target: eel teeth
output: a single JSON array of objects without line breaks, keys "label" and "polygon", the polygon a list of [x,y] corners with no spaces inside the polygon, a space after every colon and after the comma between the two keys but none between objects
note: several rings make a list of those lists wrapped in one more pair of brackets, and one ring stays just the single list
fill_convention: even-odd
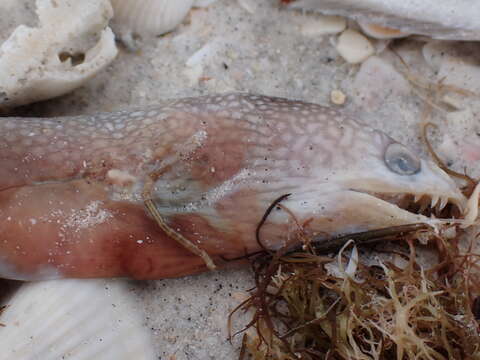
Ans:
[{"label": "eel teeth", "polygon": [[420,203],[420,206],[419,213],[422,214],[426,211],[428,205],[427,201],[424,201]]},{"label": "eel teeth", "polygon": [[423,196],[423,194],[415,194],[414,197],[414,202],[417,203]]},{"label": "eel teeth", "polygon": [[443,197],[445,198],[441,198],[440,203],[438,208],[440,212],[441,211],[442,211],[448,203],[449,201],[448,197]]},{"label": "eel teeth", "polygon": [[432,195],[431,204],[431,208],[433,209],[436,205],[438,202],[440,198],[438,195],[434,195],[433,197]]},{"label": "eel teeth", "polygon": [[461,202],[455,199],[452,199],[451,202],[457,207],[461,214],[464,214],[465,210],[465,205]]}]

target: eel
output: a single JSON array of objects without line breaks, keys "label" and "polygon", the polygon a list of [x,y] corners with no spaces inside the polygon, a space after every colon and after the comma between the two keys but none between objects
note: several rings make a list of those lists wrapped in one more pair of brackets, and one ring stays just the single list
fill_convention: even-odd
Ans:
[{"label": "eel", "polygon": [[[182,276],[208,270],[206,259],[185,245],[196,249],[217,264],[223,259],[233,259],[265,248],[273,250],[306,236],[328,236],[414,223],[433,223],[435,219],[409,209],[405,203],[422,202],[441,210],[449,203],[464,209],[467,200],[450,177],[431,161],[423,159],[381,131],[375,130],[336,110],[311,103],[258,95],[231,93],[173,100],[148,108],[85,116],[50,118],[0,118],[0,277],[24,280],[62,278],[129,277],[139,279],[154,279]],[[275,200],[283,196],[281,207],[272,211],[260,230],[262,243],[257,242],[256,229],[266,210]]]}]

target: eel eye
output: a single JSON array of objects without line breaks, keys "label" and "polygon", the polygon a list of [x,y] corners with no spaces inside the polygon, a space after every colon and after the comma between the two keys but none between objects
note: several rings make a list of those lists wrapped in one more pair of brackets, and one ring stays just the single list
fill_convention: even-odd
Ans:
[{"label": "eel eye", "polygon": [[391,143],[387,148],[384,156],[384,160],[388,168],[392,171],[400,175],[412,175],[418,173],[421,169],[421,163],[419,159],[409,150],[401,144],[397,143]]}]

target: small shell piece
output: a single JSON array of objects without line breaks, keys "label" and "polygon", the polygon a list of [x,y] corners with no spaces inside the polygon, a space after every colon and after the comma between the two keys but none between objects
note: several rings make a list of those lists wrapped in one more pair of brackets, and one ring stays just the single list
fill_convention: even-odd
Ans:
[{"label": "small shell piece", "polygon": [[330,94],[330,99],[333,104],[338,105],[342,105],[345,103],[346,99],[346,95],[340,90],[332,90]]},{"label": "small shell piece", "polygon": [[302,24],[301,29],[302,34],[306,36],[319,36],[331,34],[336,34],[342,32],[346,27],[346,19],[341,17],[335,16],[325,16],[319,15],[314,18],[308,19]]},{"label": "small shell piece", "polygon": [[77,360],[99,359],[106,360],[151,360],[156,359],[148,330],[142,324],[142,318],[135,310],[136,306],[125,284],[120,281],[92,280],[52,280],[52,281],[25,283],[7,302],[7,306],[0,317],[0,321],[4,326],[0,327],[0,360],[20,359],[25,360],[52,360],[56,359]]},{"label": "small shell piece", "polygon": [[40,26],[33,28],[22,25],[18,26],[11,35],[0,47],[0,107],[15,106],[51,98],[62,95],[80,86],[93,77],[116,57],[117,52],[112,31],[107,26],[109,20],[113,14],[111,6],[108,0],[64,0],[60,1],[42,0],[37,0],[36,5]]},{"label": "small shell piece", "polygon": [[358,23],[364,34],[365,34],[373,38],[380,39],[392,39],[403,38],[412,34],[410,33],[406,33],[396,29],[378,25],[369,23],[358,22]]},{"label": "small shell piece", "polygon": [[369,40],[364,36],[357,31],[351,29],[347,29],[339,36],[336,48],[339,53],[347,62],[352,63],[361,63],[369,57],[374,54],[375,50],[373,46]]},{"label": "small shell piece", "polygon": [[115,32],[120,34],[123,37],[129,34],[133,34],[141,36],[150,35],[157,36],[169,32],[182,22],[194,4],[194,0],[111,0],[114,10],[114,22],[112,26]]}]

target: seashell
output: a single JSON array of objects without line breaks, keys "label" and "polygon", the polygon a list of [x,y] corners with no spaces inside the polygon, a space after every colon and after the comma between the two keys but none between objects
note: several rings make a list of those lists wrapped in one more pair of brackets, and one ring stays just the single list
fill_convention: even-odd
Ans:
[{"label": "seashell", "polygon": [[346,99],[346,95],[340,90],[332,90],[330,94],[330,100],[333,104],[338,105],[342,105],[345,103]]},{"label": "seashell", "polygon": [[404,33],[424,35],[437,39],[462,40],[480,40],[480,6],[473,6],[471,0],[405,0],[401,1],[395,0],[295,0],[286,5],[290,8],[318,11],[327,15],[338,15],[348,17],[364,24],[371,24],[397,30]]},{"label": "seashell", "polygon": [[369,57],[374,54],[375,50],[373,46],[369,40],[364,36],[357,31],[350,29],[346,29],[338,38],[336,49],[338,52],[347,62],[352,63],[361,63]]},{"label": "seashell", "polygon": [[46,360],[62,359],[77,360],[97,359],[108,360],[151,360],[156,359],[148,330],[142,324],[142,317],[135,311],[135,304],[124,282],[100,280],[74,280],[56,280],[23,284],[7,303],[8,305],[0,316],[0,321],[4,326],[0,327],[0,360],[18,359],[27,360],[39,359]]},{"label": "seashell", "polygon": [[319,36],[339,33],[345,30],[346,26],[346,19],[341,17],[335,16],[320,16],[313,19],[309,19],[302,24],[301,29],[301,33],[306,36]]},{"label": "seashell", "polygon": [[396,29],[392,28],[385,27],[370,23],[364,23],[360,21],[358,24],[361,28],[362,32],[370,37],[378,39],[392,39],[403,38],[412,34],[410,33],[406,33]]},{"label": "seashell", "polygon": [[140,36],[152,35],[154,36],[163,34],[172,30],[183,21],[191,8],[194,4],[194,0],[143,0],[139,1],[133,0],[110,0],[114,9],[114,22],[112,25],[114,31],[122,37],[127,37],[133,34]]},{"label": "seashell", "polygon": [[110,63],[116,56],[117,52],[112,31],[107,26],[109,20],[113,14],[111,6],[108,0],[86,0],[82,1],[68,0],[58,1],[36,0],[36,11],[39,21],[39,26],[34,28],[23,25],[18,26],[8,38],[0,47],[0,107],[22,105],[59,96],[71,91],[80,86],[93,77]]}]

